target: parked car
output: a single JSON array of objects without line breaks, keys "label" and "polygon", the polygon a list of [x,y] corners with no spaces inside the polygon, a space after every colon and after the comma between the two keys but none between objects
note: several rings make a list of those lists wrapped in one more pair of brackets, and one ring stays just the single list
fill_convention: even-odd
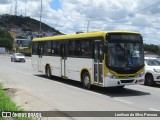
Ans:
[{"label": "parked car", "polygon": [[25,62],[25,56],[23,54],[19,53],[13,53],[11,56],[11,62]]},{"label": "parked car", "polygon": [[155,83],[156,82],[160,82],[160,61],[158,59],[154,58],[145,57],[145,80],[144,84],[149,86],[153,86]]}]

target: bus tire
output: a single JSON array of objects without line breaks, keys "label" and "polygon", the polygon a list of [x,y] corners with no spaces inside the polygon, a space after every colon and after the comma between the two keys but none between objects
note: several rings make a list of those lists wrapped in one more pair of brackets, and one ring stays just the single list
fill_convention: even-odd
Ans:
[{"label": "bus tire", "polygon": [[152,75],[153,74],[146,74],[145,76],[145,80],[144,84],[148,86],[154,86],[155,82],[154,83],[154,79]]},{"label": "bus tire", "polygon": [[52,77],[51,73],[51,69],[49,65],[47,65],[46,68],[46,74],[47,78],[51,78]]},{"label": "bus tire", "polygon": [[86,89],[90,89],[91,88],[90,77],[88,72],[84,72],[82,76],[83,83],[83,87]]}]

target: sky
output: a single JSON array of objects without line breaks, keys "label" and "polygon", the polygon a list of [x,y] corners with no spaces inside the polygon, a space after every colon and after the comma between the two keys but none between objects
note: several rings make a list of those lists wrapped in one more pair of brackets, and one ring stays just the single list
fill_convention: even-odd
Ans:
[{"label": "sky", "polygon": [[[160,45],[160,0],[42,0],[42,22],[43,22],[65,34],[80,32],[104,31],[115,30],[123,30],[139,32],[141,33],[144,39],[144,43]],[[40,16],[41,0],[17,0],[17,15],[29,16],[35,19],[40,20]],[[15,6],[16,0],[0,0],[0,14],[10,14],[15,15]]]}]

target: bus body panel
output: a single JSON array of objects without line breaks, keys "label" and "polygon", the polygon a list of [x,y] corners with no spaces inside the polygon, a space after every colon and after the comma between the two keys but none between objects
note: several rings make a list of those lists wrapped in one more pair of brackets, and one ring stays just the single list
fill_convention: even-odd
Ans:
[{"label": "bus body panel", "polygon": [[39,56],[37,55],[32,55],[32,66],[33,70],[38,71],[38,66]]},{"label": "bus body panel", "polygon": [[57,56],[43,56],[43,71],[45,74],[45,68],[47,64],[51,67],[51,74],[55,76],[61,77],[61,76],[60,73],[61,75],[61,70],[60,66],[61,66],[60,60],[61,58]]},{"label": "bus body panel", "polygon": [[66,40],[71,39],[86,38],[92,38],[101,37],[105,38],[105,35],[109,33],[125,33],[140,34],[136,32],[122,31],[100,31],[98,32],[93,32],[87,33],[75,34],[61,35],[48,37],[38,38],[33,39],[34,42],[43,41],[58,40]]},{"label": "bus body panel", "polygon": [[83,69],[87,69],[90,74],[94,75],[92,74],[93,70],[92,67],[93,69],[93,61],[92,59],[80,58],[76,58],[68,57],[67,60],[66,64],[67,62],[67,72],[68,76],[66,76],[70,79],[76,80],[77,81],[81,81],[81,78],[80,73]]},{"label": "bus body panel", "polygon": [[109,87],[118,86],[131,85],[140,84],[144,84],[144,76],[137,78],[120,79],[112,79],[108,77],[106,77],[104,78],[105,84],[104,82],[104,87]]}]

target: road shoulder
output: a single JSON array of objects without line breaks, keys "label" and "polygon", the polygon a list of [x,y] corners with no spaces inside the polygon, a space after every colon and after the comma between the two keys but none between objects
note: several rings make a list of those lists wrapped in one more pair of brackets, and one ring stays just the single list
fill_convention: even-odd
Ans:
[{"label": "road shoulder", "polygon": [[[16,104],[17,106],[21,106],[19,107],[21,108],[25,111],[57,111],[57,109],[55,107],[48,104],[44,101],[43,101],[36,97],[30,94],[26,91],[24,89],[18,88],[13,88],[13,87],[6,84],[1,80],[0,81],[1,82],[3,83],[5,92],[7,93]],[[41,119],[43,120],[71,120],[71,118],[70,117],[66,117],[66,115],[62,113],[61,112],[62,116],[63,117],[51,117]],[[58,112],[57,112],[58,114],[60,113]]]}]

